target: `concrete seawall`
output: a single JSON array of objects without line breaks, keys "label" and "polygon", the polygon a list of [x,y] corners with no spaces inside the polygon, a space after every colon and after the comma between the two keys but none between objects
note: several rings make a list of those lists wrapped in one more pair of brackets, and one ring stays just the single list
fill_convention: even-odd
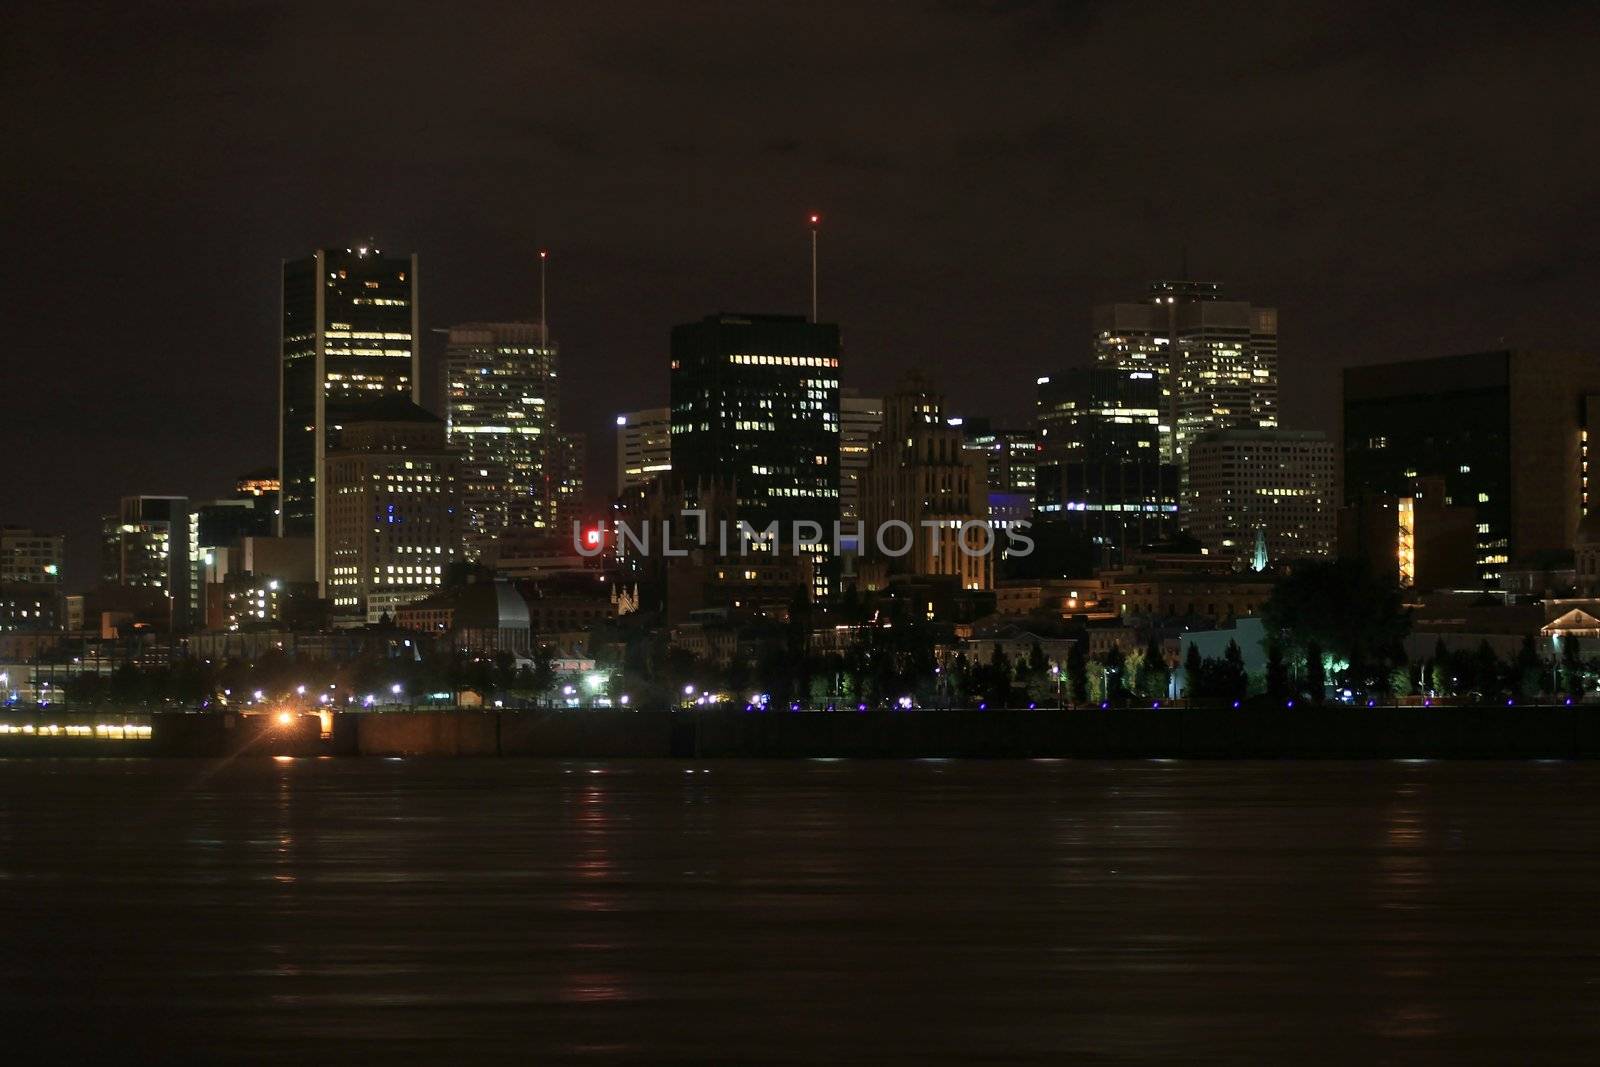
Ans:
[{"label": "concrete seawall", "polygon": [[468,710],[371,712],[332,716],[331,730],[314,714],[291,718],[214,713],[76,711],[44,710],[0,713],[0,756],[186,756],[216,758],[255,755],[421,757],[682,758],[1343,758],[1600,758],[1600,706],[1381,708],[1035,710],[798,713],[721,710],[683,712],[604,710]]}]

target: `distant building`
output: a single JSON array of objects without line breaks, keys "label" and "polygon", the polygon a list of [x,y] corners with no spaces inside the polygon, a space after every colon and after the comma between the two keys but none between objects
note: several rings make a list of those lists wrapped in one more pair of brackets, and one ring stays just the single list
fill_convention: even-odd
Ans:
[{"label": "distant building", "polygon": [[1339,510],[1337,544],[1340,557],[1362,561],[1374,574],[1391,579],[1403,588],[1424,591],[1479,587],[1477,513],[1473,507],[1449,504],[1444,478],[1415,478],[1407,491],[1391,496],[1367,491]]},{"label": "distant building", "polygon": [[[808,322],[804,317],[785,315],[719,314],[673,328],[671,343],[672,464],[674,482],[681,484],[724,483],[737,489],[737,517],[758,531],[777,521],[783,546],[787,546],[793,522],[814,522],[828,540],[839,517],[840,406],[838,325]],[[813,552],[815,594],[829,592],[834,568],[821,552]]]},{"label": "distant building", "polygon": [[6,525],[0,528],[0,633],[37,632],[60,629],[62,621],[62,585],[65,539],[64,535],[37,531],[26,527]]},{"label": "distant building", "polygon": [[1035,512],[1039,520],[1060,523],[1082,536],[1103,555],[1119,558],[1127,551],[1161,542],[1176,532],[1179,485],[1176,465],[1163,460],[1160,381],[1155,370],[1097,366],[1041,377],[1037,382],[1038,465],[1036,469]]},{"label": "distant building", "polygon": [[449,328],[446,354],[446,405],[449,444],[459,453],[464,546],[468,558],[480,559],[507,530],[555,529],[557,502],[548,492],[546,476],[555,458],[559,399],[558,354],[541,322],[474,322]]},{"label": "distant building", "polygon": [[273,535],[276,525],[277,493],[266,490],[263,479],[247,476],[238,480],[235,497],[191,504],[188,515],[188,555],[191,572],[189,584],[189,618],[198,626],[207,618],[206,596],[207,569],[215,564],[218,554],[237,547],[242,539],[267,537]]},{"label": "distant building", "polygon": [[40,532],[27,527],[7,525],[0,528],[0,584],[19,584],[60,585],[64,568],[65,540],[64,534]]},{"label": "distant building", "polygon": [[1343,488],[1345,504],[1354,506],[1365,496],[1397,498],[1409,493],[1417,478],[1442,478],[1444,506],[1471,508],[1475,513],[1477,581],[1494,587],[1508,566],[1552,552],[1571,553],[1579,522],[1598,499],[1590,477],[1590,437],[1600,431],[1600,359],[1594,353],[1516,350],[1391,363],[1346,369],[1343,378]]},{"label": "distant building", "polygon": [[386,255],[369,245],[343,249],[322,249],[283,265],[281,347],[280,498],[279,533],[287,537],[315,537],[319,562],[329,556],[323,520],[328,500],[324,463],[328,454],[340,447],[340,428],[363,404],[397,398],[414,403],[420,399],[416,255]]},{"label": "distant building", "polygon": [[1094,354],[1097,365],[1125,371],[1150,373],[1158,383],[1160,398],[1160,458],[1183,469],[1189,442],[1210,430],[1237,428],[1274,428],[1278,423],[1277,310],[1225,298],[1220,284],[1179,280],[1154,282],[1142,301],[1104,305],[1094,309]]},{"label": "distant building", "polygon": [[899,390],[884,399],[884,427],[873,445],[863,484],[861,508],[865,529],[861,554],[886,576],[945,576],[955,579],[963,590],[989,590],[993,585],[993,561],[1003,546],[994,544],[995,532],[990,528],[985,456],[965,448],[961,429],[948,425],[943,396],[914,375]]},{"label": "distant building", "polygon": [[447,449],[444,423],[404,398],[395,397],[367,409],[361,421],[344,424],[338,449],[326,458],[327,530],[321,567],[322,595],[331,601],[334,615],[346,621],[376,622],[399,605],[426,596],[441,587],[447,569],[459,556],[460,533],[455,456]]},{"label": "distant building", "polygon": [[186,630],[191,622],[188,499],[180,496],[123,496],[117,513],[103,519],[102,556],[102,584],[159,591],[168,603],[168,623],[173,630]]},{"label": "distant building", "polygon": [[882,431],[885,404],[881,397],[863,397],[855,389],[842,389],[840,400],[839,475],[840,518],[852,528],[860,518],[861,481],[868,466],[872,440]]},{"label": "distant building", "polygon": [[986,465],[986,480],[990,493],[1033,496],[1036,486],[1036,470],[1039,450],[1035,431],[998,428],[987,417],[967,417],[957,421],[964,435],[965,447],[982,455]]},{"label": "distant building", "polygon": [[587,436],[579,432],[565,431],[556,435],[549,465],[546,472],[546,494],[553,500],[556,531],[571,540],[574,524],[584,519],[585,491],[587,476]]},{"label": "distant building", "polygon": [[1212,554],[1260,571],[1268,562],[1331,556],[1334,551],[1336,520],[1334,446],[1322,432],[1249,429],[1213,431],[1197,438],[1190,444],[1189,473],[1182,512],[1184,527]]},{"label": "distant building", "polygon": [[635,411],[616,416],[616,493],[620,495],[634,487],[671,472],[671,409],[663,407]]}]

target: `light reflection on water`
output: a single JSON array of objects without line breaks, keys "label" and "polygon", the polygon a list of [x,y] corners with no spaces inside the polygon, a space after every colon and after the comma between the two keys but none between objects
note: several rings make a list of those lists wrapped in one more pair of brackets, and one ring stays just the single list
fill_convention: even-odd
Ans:
[{"label": "light reflection on water", "polygon": [[0,761],[0,1013],[62,1058],[178,1050],[206,1058],[445,1062],[516,1058],[588,1062],[860,1062],[1308,1060],[1584,1061],[1600,1029],[1594,1002],[1600,768],[1580,763],[837,762],[237,761]]}]

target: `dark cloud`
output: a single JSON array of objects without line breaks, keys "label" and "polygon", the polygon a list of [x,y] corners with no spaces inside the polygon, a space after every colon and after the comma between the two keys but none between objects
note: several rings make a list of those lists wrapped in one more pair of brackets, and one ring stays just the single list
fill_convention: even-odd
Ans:
[{"label": "dark cloud", "polygon": [[275,454],[276,264],[316,245],[365,237],[420,253],[425,325],[534,312],[534,249],[552,247],[552,323],[566,354],[567,412],[596,438],[592,479],[607,483],[611,414],[663,399],[669,325],[719,308],[803,309],[808,290],[804,213],[824,212],[822,311],[845,326],[848,384],[881,389],[913,365],[942,378],[962,409],[1024,419],[1037,373],[1083,360],[1089,306],[1176,272],[1186,253],[1193,271],[1281,309],[1285,415],[1297,424],[1333,428],[1339,366],[1514,342],[1595,346],[1597,136],[1593,127],[1595,16],[1583,5],[1220,5],[932,2],[865,4],[326,4],[38,5],[9,8],[0,35],[4,100],[5,323],[4,518],[75,531],[74,580],[88,579],[93,518],[124,491],[211,493]]}]

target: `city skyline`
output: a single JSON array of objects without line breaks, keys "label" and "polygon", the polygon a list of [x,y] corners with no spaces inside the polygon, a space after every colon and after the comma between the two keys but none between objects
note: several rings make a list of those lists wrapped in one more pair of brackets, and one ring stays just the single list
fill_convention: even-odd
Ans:
[{"label": "city skyline", "polygon": [[[530,27],[548,61],[532,68],[500,60],[476,27],[440,25],[406,39],[404,107],[371,109],[377,90],[330,94],[323,52],[288,45],[355,31],[357,14],[321,12],[318,34],[293,32],[306,15],[286,9],[281,33],[241,32],[238,19],[156,12],[85,42],[68,14],[42,8],[19,16],[8,80],[32,122],[21,129],[15,159],[50,161],[56,180],[30,181],[13,201],[15,234],[31,256],[8,269],[8,335],[42,404],[14,414],[3,492],[32,506],[15,520],[71,533],[70,580],[89,573],[97,514],[127,492],[221,495],[233,474],[272,462],[277,411],[247,395],[273,389],[277,261],[360,235],[421,255],[426,330],[472,319],[529,319],[537,308],[536,248],[551,248],[550,313],[570,354],[570,408],[593,446],[590,474],[610,468],[611,416],[661,402],[667,328],[717,308],[803,312],[810,296],[806,213],[821,211],[821,315],[845,326],[846,386],[883,394],[914,363],[932,361],[943,388],[1005,423],[1020,420],[1032,397],[989,367],[998,351],[1023,381],[1080,362],[1092,307],[1179,272],[1216,280],[1283,315],[1281,425],[1334,432],[1338,373],[1344,366],[1511,346],[1585,347],[1595,221],[1583,207],[1595,139],[1581,132],[1525,156],[1522,113],[1580,132],[1583,94],[1571,82],[1589,16],[1571,11],[1535,20],[1484,10],[1375,22],[1333,7],[1294,25],[1263,19],[1217,42],[1203,62],[1150,65],[1114,108],[1092,91],[1124,39],[1181,52],[1196,16],[1087,8],[1074,17],[1028,8],[966,13],[931,8],[855,13],[853,34],[827,42],[833,76],[805,85],[757,79],[742,59],[712,68],[681,62],[686,32],[647,6],[624,18],[626,35],[568,12],[542,13]],[[756,33],[782,62],[807,46],[803,12],[754,11],[714,31],[704,48]],[[348,134],[292,161],[277,143],[311,101]],[[435,165],[466,140],[501,143],[503,155],[445,174]],[[1214,145],[1190,113],[1223,113],[1253,138]],[[1525,169],[1541,174],[1538,197],[1490,197]],[[52,91],[66,56],[83,62],[72,94]],[[125,270],[130,256],[203,269]],[[726,102],[726,113],[685,125],[706,98]],[[193,440],[204,439],[216,470],[195,471]],[[885,95],[869,109],[853,107],[864,84]],[[1175,159],[1190,165],[1189,181],[1165,180]],[[184,95],[167,92],[172,70],[186,72]],[[1364,198],[1358,220],[1344,210],[1354,190]],[[95,315],[81,314],[82,291],[96,292]],[[183,329],[165,328],[171,308],[182,305]],[[459,77],[459,55],[473,55],[473,77]],[[423,337],[430,370],[442,339]],[[955,71],[945,86],[921,71]]]}]

